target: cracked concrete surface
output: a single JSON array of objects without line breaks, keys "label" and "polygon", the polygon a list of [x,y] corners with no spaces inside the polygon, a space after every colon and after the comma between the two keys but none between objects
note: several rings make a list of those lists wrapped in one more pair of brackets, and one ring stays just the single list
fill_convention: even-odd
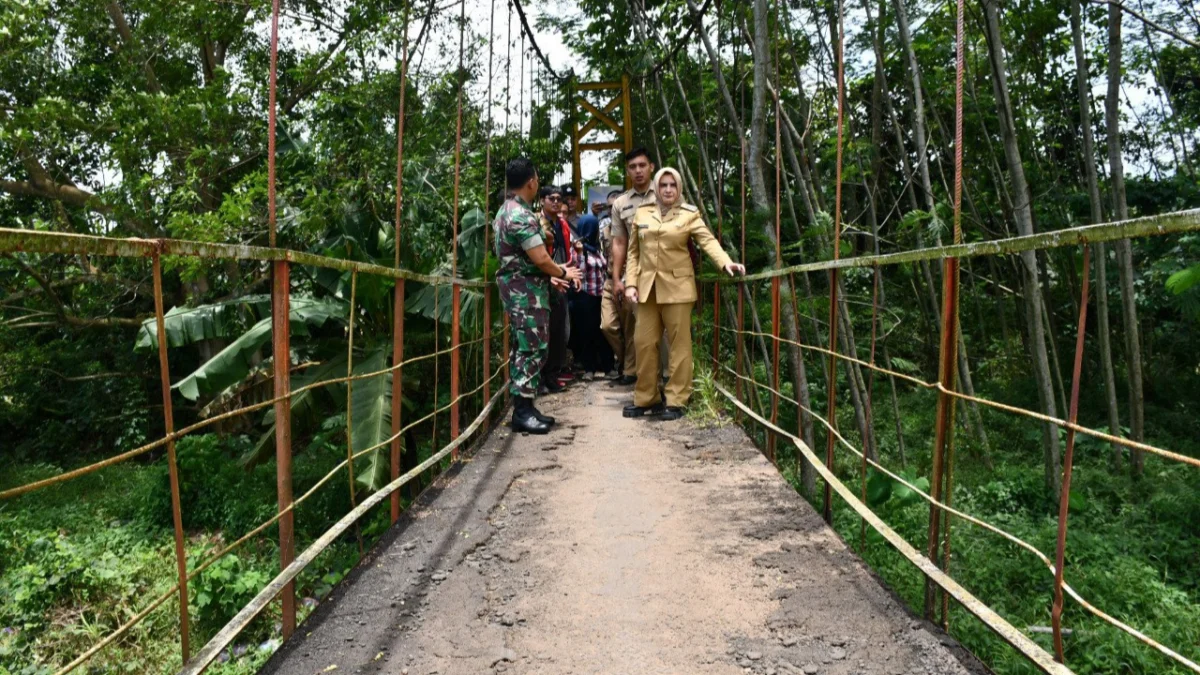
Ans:
[{"label": "cracked concrete surface", "polygon": [[630,391],[595,382],[543,400],[543,410],[560,418],[559,426],[548,436],[514,436],[502,428],[418,502],[261,671],[274,674],[383,673],[414,675],[469,673],[695,673],[944,675],[987,672],[949,638],[908,614],[735,427],[697,429],[685,421],[665,423],[620,417]]}]

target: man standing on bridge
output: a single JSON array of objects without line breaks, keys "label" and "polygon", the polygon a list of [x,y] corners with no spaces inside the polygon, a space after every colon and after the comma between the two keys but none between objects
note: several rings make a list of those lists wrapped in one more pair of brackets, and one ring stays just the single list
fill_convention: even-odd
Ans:
[{"label": "man standing on bridge", "polygon": [[[634,341],[635,325],[635,309],[631,303],[624,302],[625,290],[623,282],[629,234],[637,209],[642,205],[655,203],[655,194],[651,182],[656,169],[644,147],[637,147],[624,156],[627,175],[633,187],[618,197],[612,205],[609,233],[611,240],[610,275],[610,287],[604,291],[602,306],[602,329],[609,342],[614,345],[614,352],[624,355],[622,360],[617,362],[618,377],[614,382],[621,385],[633,384],[637,378]],[[618,343],[624,348],[618,349]],[[664,357],[662,363],[668,363]]]},{"label": "man standing on bridge", "polygon": [[512,329],[512,345],[510,357],[510,392],[515,399],[511,424],[513,431],[547,434],[555,419],[541,414],[534,405],[542,367],[546,361],[549,343],[550,301],[551,285],[565,287],[580,280],[578,268],[556,264],[547,251],[538,220],[532,211],[531,204],[539,189],[538,175],[532,162],[524,157],[510,160],[506,168],[507,199],[499,210],[493,224],[499,267],[495,279]]}]

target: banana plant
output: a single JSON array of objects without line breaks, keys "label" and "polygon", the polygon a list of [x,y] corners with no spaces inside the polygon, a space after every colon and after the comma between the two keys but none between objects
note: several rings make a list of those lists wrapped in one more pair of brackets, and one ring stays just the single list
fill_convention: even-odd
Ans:
[{"label": "banana plant", "polygon": [[[213,396],[244,380],[253,370],[256,353],[271,340],[272,331],[269,299],[264,296],[248,296],[238,300],[188,308],[174,307],[163,318],[168,347],[180,347],[215,338],[233,338],[232,342],[212,358],[172,385],[186,400],[195,401],[202,396]],[[340,300],[293,297],[290,302],[289,320],[292,336],[306,337],[329,322],[345,323],[348,315],[348,305]],[[156,349],[158,344],[156,320],[150,318],[140,327],[134,349]],[[248,329],[243,329],[247,318],[257,319]]]}]

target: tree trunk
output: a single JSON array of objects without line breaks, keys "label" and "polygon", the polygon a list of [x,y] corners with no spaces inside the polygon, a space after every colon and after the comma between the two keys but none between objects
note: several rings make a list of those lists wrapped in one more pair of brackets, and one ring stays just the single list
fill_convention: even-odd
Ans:
[{"label": "tree trunk", "polygon": [[927,136],[920,68],[914,49],[904,0],[893,0],[896,11],[899,36],[907,58],[912,84],[915,113],[913,121],[913,126],[921,185],[925,195],[927,208],[932,212],[935,201],[932,193],[927,151]]},{"label": "tree trunk", "polygon": [[[768,203],[767,193],[762,165],[762,140],[765,133],[765,101],[766,61],[760,62],[755,58],[754,67],[754,93],[753,97],[755,114],[754,124],[762,123],[762,128],[757,128],[757,134],[752,132],[747,171],[753,202],[757,208]],[[707,54],[723,101],[730,116],[730,121],[739,139],[745,139],[745,130],[741,122],[741,118],[724,78],[720,59],[703,25],[703,16],[694,0],[688,0],[690,15]],[[766,0],[755,0],[756,26],[761,2],[764,27],[762,34],[762,49],[766,47]],[[755,156],[756,148],[754,144],[756,135],[760,143]],[[760,111],[762,119],[758,120]]]},{"label": "tree trunk", "polygon": [[[675,82],[680,99],[683,103],[684,109],[688,122],[696,133],[697,147],[705,173],[705,183],[709,191],[714,214],[718,215],[717,210],[719,206],[719,195],[715,181],[716,167],[711,163],[705,142],[698,132],[699,128],[673,60],[670,65],[672,76]],[[656,83],[659,79],[657,74],[655,74]],[[700,203],[702,210],[704,205]]]},{"label": "tree trunk", "polygon": [[[1132,439],[1140,442],[1144,440],[1144,405],[1140,338],[1133,275],[1132,246],[1128,238],[1115,243],[1122,296],[1122,314],[1125,333],[1125,348],[1129,380],[1130,431]],[[1119,220],[1128,219],[1125,189],[1119,119],[1122,51],[1121,34],[1121,9],[1110,4],[1108,19],[1109,42],[1108,85],[1106,103],[1106,121],[1111,185],[1114,217]],[[1141,477],[1144,465],[1144,452],[1131,449],[1131,472],[1136,477]]]},{"label": "tree trunk", "polygon": [[767,0],[753,0],[753,16],[754,28],[752,37],[754,46],[752,104],[752,115],[748,151],[748,164],[747,171],[750,178],[752,197],[756,210],[765,212],[770,209],[763,171],[763,157],[766,144],[766,101],[768,80],[767,76],[770,53],[768,49],[768,9]]},{"label": "tree trunk", "polygon": [[[913,47],[903,0],[894,0],[897,12],[897,22],[902,44],[905,51],[912,80],[915,114],[913,123],[921,191],[925,198],[926,212],[933,213],[936,207],[936,199],[932,188],[928,162],[927,135],[919,64]],[[966,402],[967,420],[981,446],[985,460],[990,463],[990,444],[978,403]],[[965,339],[960,333],[958,354],[960,386],[967,395],[976,396]],[[940,314],[931,268],[927,261],[922,261],[918,264],[930,298],[932,323],[936,330],[940,330]],[[891,108],[885,69],[877,67],[877,76],[881,81],[884,96],[906,166],[905,171],[911,178],[911,169],[907,165],[907,155],[903,153],[902,137],[895,113]],[[876,63],[883,61],[882,45],[877,43]],[[917,239],[918,247],[924,247],[924,238],[918,230]],[[913,209],[917,207],[913,196]],[[936,243],[941,246],[940,238]],[[883,13],[881,1],[881,18]]]},{"label": "tree trunk", "polygon": [[[1034,233],[1030,194],[1023,167],[1006,79],[1006,60],[1001,39],[1000,21],[996,0],[983,0],[986,33],[993,86],[997,101],[997,113],[1001,126],[1005,156],[1008,165],[1014,200],[1014,213],[1019,233],[1025,237]],[[1032,250],[1021,253],[1026,319],[1031,340],[1033,367],[1041,410],[1051,417],[1057,417],[1053,379],[1051,374],[1042,314],[1043,302],[1036,255]],[[1057,427],[1048,423],[1043,425],[1044,480],[1051,503],[1058,504],[1061,490],[1061,470]]]}]

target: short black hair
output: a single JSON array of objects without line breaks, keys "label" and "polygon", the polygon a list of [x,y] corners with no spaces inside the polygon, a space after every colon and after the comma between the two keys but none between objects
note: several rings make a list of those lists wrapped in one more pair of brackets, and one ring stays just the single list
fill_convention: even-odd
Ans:
[{"label": "short black hair", "polygon": [[506,167],[506,185],[509,190],[517,190],[521,188],[531,179],[537,176],[537,171],[535,166],[529,158],[519,157],[509,161]]},{"label": "short black hair", "polygon": [[552,185],[545,185],[539,191],[539,198],[544,199],[549,196],[555,194],[562,195],[562,190],[558,186]]},{"label": "short black hair", "polygon": [[634,159],[641,157],[646,157],[649,162],[653,163],[653,162],[646,148],[639,146],[624,154],[624,162],[627,164]]},{"label": "short black hair", "polygon": [[607,197],[620,196],[624,191],[620,189],[614,189],[607,194]]}]

